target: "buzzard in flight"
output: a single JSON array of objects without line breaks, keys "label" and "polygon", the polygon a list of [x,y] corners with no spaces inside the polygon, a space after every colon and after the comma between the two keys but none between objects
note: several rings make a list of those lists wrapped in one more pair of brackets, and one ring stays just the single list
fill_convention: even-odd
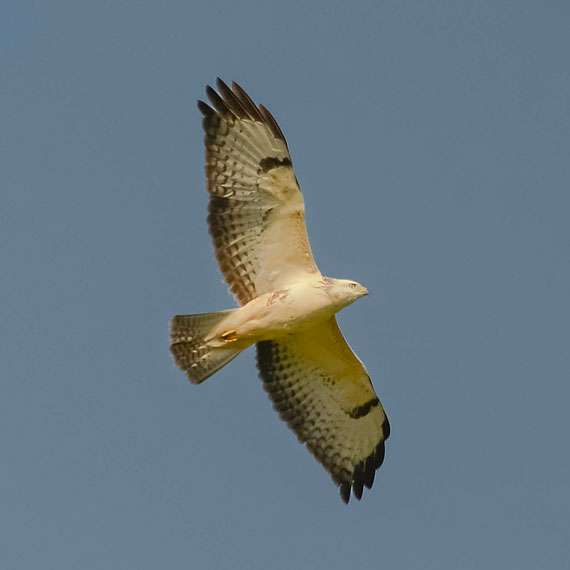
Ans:
[{"label": "buzzard in flight", "polygon": [[351,491],[358,500],[362,497],[363,487],[371,489],[376,471],[383,461],[390,430],[388,419],[371,383],[367,370],[345,341],[334,314],[367,293],[367,289],[355,281],[325,277],[320,272],[312,255],[304,219],[304,203],[284,135],[271,113],[262,105],[257,105],[236,82],[230,87],[218,78],[217,91],[207,86],[208,104],[199,100],[198,107],[204,117],[207,189],[209,196],[208,222],[219,266],[240,307],[219,312],[173,317],[171,324],[171,351],[177,364],[193,383],[201,383],[252,344],[256,344],[259,373],[276,410],[334,479],[344,502],[349,503]]}]

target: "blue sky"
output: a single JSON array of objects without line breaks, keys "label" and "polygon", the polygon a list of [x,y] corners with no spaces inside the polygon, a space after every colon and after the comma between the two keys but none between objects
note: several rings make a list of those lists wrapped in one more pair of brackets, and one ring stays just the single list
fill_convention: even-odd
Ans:
[{"label": "blue sky", "polygon": [[[570,455],[568,451],[570,230],[570,139],[569,4],[489,1],[469,2],[91,2],[4,2],[0,21],[0,169],[2,173],[0,356],[3,384],[0,406],[0,566],[7,569],[52,568],[110,569],[201,568],[229,569],[352,568],[459,569],[480,568],[558,569],[570,566]],[[240,82],[256,100],[269,106],[285,131],[305,197],[310,238],[321,270],[330,276],[355,278],[372,292],[340,315],[341,327],[370,372],[393,426],[384,465],[364,501],[343,506],[331,481],[275,415],[257,377],[251,350],[203,385],[193,387],[173,365],[168,350],[168,321],[171,315],[228,308],[233,304],[215,264],[207,231],[200,118],[194,102],[217,76]]]}]

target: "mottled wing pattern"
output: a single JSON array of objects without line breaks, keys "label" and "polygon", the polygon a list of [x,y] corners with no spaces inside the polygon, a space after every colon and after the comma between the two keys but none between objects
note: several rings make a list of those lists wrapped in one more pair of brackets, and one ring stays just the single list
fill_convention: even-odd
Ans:
[{"label": "mottled wing pattern", "polygon": [[383,462],[385,450],[384,444],[390,432],[388,419],[372,385],[366,370],[344,339],[334,318],[327,323],[318,325],[309,331],[276,341],[265,341],[257,344],[258,367],[266,389],[282,419],[294,430],[301,442],[305,443],[316,458],[329,472],[340,489],[341,498],[348,504],[351,490],[358,499],[362,498],[363,487],[372,488],[375,472]]},{"label": "mottled wing pattern", "polygon": [[273,117],[265,107],[256,105],[239,85],[233,83],[231,88],[218,78],[218,92],[208,86],[206,91],[211,105],[199,101],[198,106],[204,116],[203,125],[205,132],[207,189],[210,195],[208,220],[218,262],[228,284],[240,303],[244,304],[263,293],[276,289],[297,278],[303,273],[313,273],[317,271],[308,240],[304,218],[304,202],[294,172],[284,135]]}]

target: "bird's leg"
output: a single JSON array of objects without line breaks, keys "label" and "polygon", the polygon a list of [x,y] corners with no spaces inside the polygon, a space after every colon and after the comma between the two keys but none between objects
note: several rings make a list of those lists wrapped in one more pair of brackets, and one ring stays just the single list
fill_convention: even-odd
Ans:
[{"label": "bird's leg", "polygon": [[237,332],[234,328],[225,332],[220,335],[220,338],[226,343],[236,342],[237,340]]}]

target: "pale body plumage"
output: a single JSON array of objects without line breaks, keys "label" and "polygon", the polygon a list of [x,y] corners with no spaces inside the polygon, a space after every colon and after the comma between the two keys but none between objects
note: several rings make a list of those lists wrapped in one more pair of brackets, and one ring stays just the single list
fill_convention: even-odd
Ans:
[{"label": "pale body plumage", "polygon": [[204,118],[207,184],[210,199],[208,220],[217,258],[226,280],[241,306],[228,311],[175,317],[172,322],[171,349],[177,363],[194,383],[200,383],[229,362],[250,344],[256,344],[258,366],[264,385],[278,412],[339,484],[343,501],[348,502],[351,489],[359,500],[364,486],[371,488],[376,470],[384,460],[384,443],[390,433],[388,420],[364,366],[346,342],[336,323],[334,314],[368,292],[365,287],[353,281],[322,277],[313,257],[305,228],[303,197],[296,179],[284,135],[271,114],[262,106],[256,106],[239,85],[233,84],[231,89],[218,79],[219,94],[208,86],[207,91],[212,107],[199,101]]},{"label": "pale body plumage", "polygon": [[254,343],[269,340],[275,340],[310,329],[320,322],[325,322],[341,309],[367,293],[366,289],[356,282],[345,280],[336,280],[316,275],[285,288],[261,295],[235,311],[230,311],[226,317],[210,331],[205,340],[212,346],[227,346],[227,342],[235,342],[235,347],[245,348]]}]

